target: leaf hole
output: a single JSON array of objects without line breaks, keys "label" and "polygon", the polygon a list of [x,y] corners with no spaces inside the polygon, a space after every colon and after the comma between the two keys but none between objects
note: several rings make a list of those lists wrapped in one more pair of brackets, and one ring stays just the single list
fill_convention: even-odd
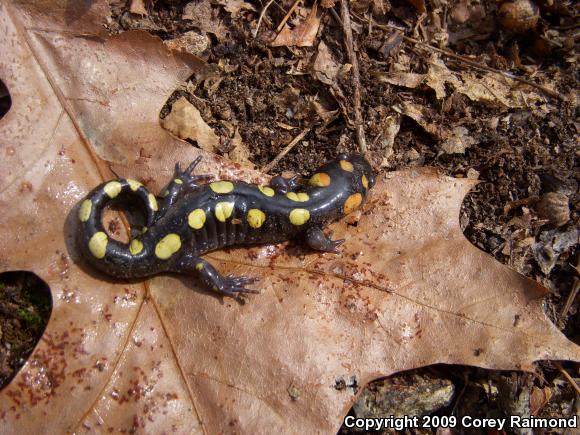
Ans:
[{"label": "leaf hole", "polygon": [[26,271],[7,271],[0,274],[0,389],[8,384],[26,361],[39,341],[46,327],[52,311],[52,300],[49,285],[33,273]]},{"label": "leaf hole", "polygon": [[[146,215],[143,204],[132,195],[120,195],[120,197],[112,201],[105,208],[101,217],[103,226],[110,237],[120,242],[127,243],[131,238],[135,237],[141,233],[146,224]],[[126,224],[130,229],[131,233],[129,237],[126,231]]]},{"label": "leaf hole", "polygon": [[2,119],[9,111],[11,107],[12,102],[10,94],[7,87],[1,79],[0,82],[0,119]]}]

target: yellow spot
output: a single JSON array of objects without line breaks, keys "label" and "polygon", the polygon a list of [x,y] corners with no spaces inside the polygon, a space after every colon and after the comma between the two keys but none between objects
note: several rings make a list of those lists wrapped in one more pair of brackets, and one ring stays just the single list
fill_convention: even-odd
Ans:
[{"label": "yellow spot", "polygon": [[155,255],[160,259],[165,260],[169,258],[181,248],[181,241],[179,235],[173,233],[167,235],[158,242],[155,248]]},{"label": "yellow spot", "polygon": [[164,198],[168,196],[169,194],[169,190],[165,190],[162,194],[163,199]]},{"label": "yellow spot", "polygon": [[251,209],[248,211],[247,218],[248,224],[253,228],[260,228],[266,219],[266,216],[264,212],[258,209]]},{"label": "yellow spot", "polygon": [[213,182],[209,185],[212,190],[216,193],[223,194],[232,192],[234,190],[234,186],[232,182],[228,181],[215,181],[217,182]]},{"label": "yellow spot", "polygon": [[289,215],[289,219],[292,224],[298,226],[302,225],[307,222],[310,218],[310,213],[307,209],[296,208],[291,211]]},{"label": "yellow spot", "polygon": [[182,185],[183,183],[183,181],[181,179],[177,178],[173,180],[175,184]]},{"label": "yellow spot", "polygon": [[310,178],[309,183],[311,186],[320,187],[326,187],[330,185],[331,181],[331,177],[326,173],[316,173]]},{"label": "yellow spot", "polygon": [[157,201],[154,195],[150,193],[148,194],[149,206],[153,211],[158,211],[158,206]]},{"label": "yellow spot", "polygon": [[190,227],[197,230],[202,228],[204,226],[206,219],[206,215],[204,210],[202,209],[194,209],[188,216],[188,223]]},{"label": "yellow spot", "polygon": [[108,243],[108,236],[103,232],[96,232],[90,239],[88,244],[90,252],[92,253],[95,258],[101,259],[105,256],[106,252],[106,248]]},{"label": "yellow spot", "polygon": [[303,192],[295,193],[297,192],[288,192],[286,195],[288,199],[289,199],[296,202],[305,202],[309,200],[309,195]]},{"label": "yellow spot", "polygon": [[148,231],[148,227],[146,226],[143,227],[141,232],[144,233]]},{"label": "yellow spot", "polygon": [[126,179],[127,183],[132,191],[137,191],[142,185],[143,184],[133,179]]},{"label": "yellow spot", "polygon": [[271,187],[265,186],[261,186],[261,184],[258,188],[265,196],[272,197],[274,196],[275,192]]},{"label": "yellow spot", "polygon": [[364,188],[367,189],[368,189],[368,180],[366,176],[364,175],[362,175],[361,181]]},{"label": "yellow spot", "polygon": [[362,197],[361,193],[357,193],[350,195],[347,199],[344,204],[344,213],[345,215],[350,213],[356,209],[358,208],[362,201]]},{"label": "yellow spot", "polygon": [[121,192],[122,186],[120,182],[116,181],[111,181],[106,184],[103,189],[105,192],[111,199],[117,197],[120,192]]},{"label": "yellow spot", "polygon": [[215,215],[218,220],[222,222],[223,222],[231,216],[234,206],[234,202],[220,202],[215,205]]},{"label": "yellow spot", "polygon": [[92,208],[92,204],[91,200],[87,199],[83,201],[79,210],[79,219],[81,222],[85,222],[89,219],[91,212]]},{"label": "yellow spot", "polygon": [[142,242],[136,239],[133,239],[130,244],[129,250],[132,255],[136,255],[140,253],[142,251],[143,247],[143,246]]},{"label": "yellow spot", "polygon": [[339,163],[342,169],[348,172],[353,172],[354,168],[352,164],[349,161],[345,160],[340,160],[340,162]]},{"label": "yellow spot", "polygon": [[195,269],[198,271],[200,271],[204,268],[204,264],[200,262],[195,265]]}]

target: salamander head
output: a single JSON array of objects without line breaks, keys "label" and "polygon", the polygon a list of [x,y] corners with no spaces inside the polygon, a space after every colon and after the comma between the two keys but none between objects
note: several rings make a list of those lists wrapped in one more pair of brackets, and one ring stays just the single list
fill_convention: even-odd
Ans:
[{"label": "salamander head", "polygon": [[376,179],[373,169],[365,158],[361,155],[357,153],[347,154],[344,153],[337,156],[333,163],[338,165],[344,171],[353,173],[353,182],[357,185],[361,184],[364,188],[366,192],[375,185]]},{"label": "salamander head", "polygon": [[367,180],[368,184],[368,188],[372,188],[375,184],[376,181],[374,172],[368,161],[360,154],[356,153],[350,154],[340,154],[337,159],[340,165],[340,160],[344,160],[351,163],[354,167],[354,172],[365,176]]}]

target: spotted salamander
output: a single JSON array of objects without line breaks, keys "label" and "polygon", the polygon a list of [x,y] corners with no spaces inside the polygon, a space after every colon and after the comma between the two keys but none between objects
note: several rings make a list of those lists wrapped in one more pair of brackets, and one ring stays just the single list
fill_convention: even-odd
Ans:
[{"label": "spotted salamander", "polygon": [[[358,154],[342,154],[317,170],[304,185],[293,178],[274,177],[269,186],[248,184],[244,182],[222,180],[207,183],[212,177],[191,174],[201,159],[197,159],[183,171],[176,165],[174,177],[167,187],[160,206],[156,197],[142,184],[132,179],[120,179],[104,183],[92,190],[78,207],[80,251],[95,268],[111,276],[122,278],[139,278],[165,272],[197,274],[203,283],[218,293],[229,295],[239,292],[257,292],[245,287],[255,281],[248,277],[223,276],[209,263],[199,256],[210,251],[234,245],[270,244],[301,237],[312,249],[329,252],[338,252],[337,247],[345,240],[332,240],[321,231],[325,225],[357,209],[363,202],[369,190],[375,183],[375,176],[368,162]],[[132,196],[141,201],[146,212],[146,225],[141,234],[124,244],[108,236],[102,222],[102,211],[114,200],[126,201]]]}]

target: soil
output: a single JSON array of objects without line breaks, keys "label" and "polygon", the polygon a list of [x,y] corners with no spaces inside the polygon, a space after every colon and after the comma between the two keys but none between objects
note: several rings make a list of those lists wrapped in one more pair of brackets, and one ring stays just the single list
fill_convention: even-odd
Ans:
[{"label": "soil", "polygon": [[7,384],[24,363],[43,334],[51,312],[52,302],[50,290],[46,284],[32,273],[26,272],[5,272],[0,275],[0,388]]},{"label": "soil", "polygon": [[[563,2],[533,4],[528,0],[517,0],[515,18],[506,21],[506,6],[492,0],[427,3],[424,16],[417,12],[423,1],[351,1],[353,27],[360,71],[361,105],[369,158],[381,172],[415,166],[434,166],[454,177],[477,177],[481,182],[464,200],[460,219],[466,236],[475,245],[529,277],[542,283],[553,292],[546,298],[546,313],[570,339],[580,342],[580,300],[571,293],[578,284],[578,221],[580,217],[578,108],[572,96],[578,95],[577,39],[573,33],[578,25],[573,18],[579,12]],[[207,43],[197,54],[209,63],[219,65],[220,75],[193,78],[173,95],[159,114],[165,118],[177,96],[185,96],[220,137],[231,137],[233,124],[249,149],[249,160],[260,168],[271,162],[302,129],[310,130],[270,173],[288,172],[305,175],[340,152],[359,150],[354,124],[352,74],[340,74],[331,86],[314,80],[308,65],[323,40],[338,65],[349,64],[340,19],[340,1],[334,6],[335,12],[319,6],[322,25],[313,47],[270,47],[276,28],[294,1],[274,2],[264,15],[257,37],[252,36],[263,4],[248,1],[240,11],[225,10],[226,1],[195,1],[200,17],[183,18],[189,1],[146,1],[148,16],[129,13],[131,1],[110,1],[113,14],[107,26],[111,34],[131,29],[144,29],[168,42],[192,31]],[[567,417],[576,413],[580,403],[559,365],[539,364],[536,373],[497,372],[462,366],[431,366],[429,375],[453,381],[454,392],[448,404],[433,412],[439,416],[528,414]],[[474,101],[446,85],[446,97],[438,100],[430,86],[404,87],[381,82],[376,77],[403,65],[413,73],[426,74],[434,53],[452,72],[475,71],[470,64],[402,38],[393,28],[404,28],[403,34],[462,56],[472,56],[478,63],[519,76],[555,90],[556,96],[544,96],[546,103],[531,103],[526,107],[506,107]],[[427,123],[448,128],[464,127],[473,141],[463,152],[443,153],[440,138],[407,116],[400,117],[400,128],[392,143],[385,145],[385,126],[397,107],[409,102],[420,106]],[[12,304],[24,302],[24,312],[46,312],[47,305],[34,308],[28,296],[14,296],[17,288],[5,283],[0,294],[0,312],[5,316]],[[29,328],[15,334],[11,352],[25,343],[34,344],[44,328]],[[13,316],[0,318],[3,350],[7,325],[26,324]],[[288,22],[294,26],[303,19],[313,2],[305,2]],[[15,363],[1,360],[0,380],[9,380]],[[231,152],[231,142],[224,140],[220,153]],[[562,368],[578,374],[578,365],[568,364]],[[538,19],[534,27],[520,29],[530,25],[529,12]],[[11,359],[24,361],[32,348]],[[395,375],[391,380],[415,375],[419,372]],[[378,24],[369,27],[369,16]],[[376,390],[379,381],[366,387]]]}]

